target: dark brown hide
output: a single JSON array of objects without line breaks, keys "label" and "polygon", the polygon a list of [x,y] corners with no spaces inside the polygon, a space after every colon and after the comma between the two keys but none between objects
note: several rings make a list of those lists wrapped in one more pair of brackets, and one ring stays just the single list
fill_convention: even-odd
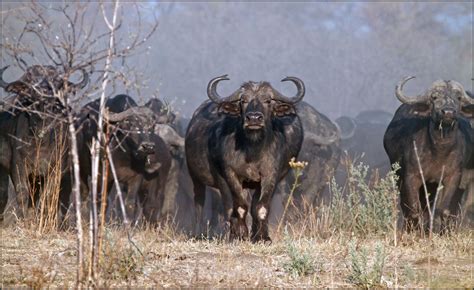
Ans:
[{"label": "dark brown hide", "polygon": [[[71,190],[71,183],[69,169],[69,162],[67,128],[64,122],[67,112],[71,108],[65,108],[61,100],[53,93],[62,90],[64,94],[70,94],[72,91],[64,92],[63,79],[59,80],[57,70],[51,66],[33,66],[28,68],[26,72],[19,80],[9,83],[0,78],[0,84],[3,89],[15,96],[13,107],[0,113],[0,148],[2,153],[0,159],[1,175],[9,174],[15,188],[14,199],[8,203],[12,205],[5,214],[6,223],[12,223],[16,217],[22,217],[30,203],[30,182],[41,184],[49,172],[51,164],[58,161],[62,169],[60,201],[63,217],[68,205],[69,194]],[[64,151],[57,161],[57,146],[58,142],[64,142]],[[3,67],[0,71],[1,76],[7,67]],[[2,198],[6,197],[5,192],[1,192]],[[88,76],[84,74],[84,80]]]},{"label": "dark brown hide", "polygon": [[[189,124],[185,140],[186,158],[190,175],[194,184],[195,202],[198,224],[201,225],[206,186],[218,188],[221,194],[226,214],[226,220],[230,220],[230,238],[246,239],[249,235],[245,220],[249,209],[252,216],[252,241],[270,240],[268,233],[268,218],[270,211],[270,202],[277,184],[288,172],[290,158],[298,155],[303,139],[302,125],[294,106],[305,95],[303,82],[295,78],[285,78],[297,85],[298,93],[292,98],[287,98],[277,91],[268,82],[246,82],[236,92],[225,98],[220,98],[216,91],[217,82],[228,78],[224,76],[211,80],[208,86],[208,96],[213,101],[206,101],[196,110]],[[250,198],[250,190],[256,190]]]},{"label": "dark brown hide", "polygon": [[[467,166],[467,162],[473,148],[470,144],[469,135],[469,123],[465,116],[473,112],[474,108],[467,96],[462,85],[454,81],[435,81],[428,90],[416,97],[407,97],[403,95],[402,89],[403,85],[409,78],[405,78],[396,88],[396,95],[401,101],[406,102],[399,107],[384,136],[384,147],[392,164],[398,162],[402,168],[398,171],[399,179],[400,195],[402,211],[408,226],[421,227],[423,222],[427,222],[426,200],[422,184],[422,180],[414,148],[415,142],[423,172],[430,194],[431,203],[438,184],[441,180],[443,186],[436,205],[436,213],[441,215],[443,229],[449,219],[457,216],[462,195],[458,189],[460,184],[463,169]],[[441,176],[442,168],[444,168],[444,175],[442,181]]]},{"label": "dark brown hide", "polygon": [[[137,106],[134,100],[126,95],[119,95],[106,101],[106,106],[109,110],[109,121],[110,145],[117,175],[126,199],[132,203],[127,214],[135,221],[138,217],[140,207],[147,221],[156,222],[160,214],[166,182],[167,175],[170,167],[171,159],[168,148],[162,139],[154,133],[155,118],[153,113],[149,108]],[[96,122],[98,115],[99,102],[95,101],[83,107],[81,122],[82,131],[81,144],[81,175],[84,187],[88,193],[88,178],[91,173],[89,149],[93,139],[97,134],[97,127]],[[113,186],[113,177],[109,173],[108,185],[109,191]]]}]

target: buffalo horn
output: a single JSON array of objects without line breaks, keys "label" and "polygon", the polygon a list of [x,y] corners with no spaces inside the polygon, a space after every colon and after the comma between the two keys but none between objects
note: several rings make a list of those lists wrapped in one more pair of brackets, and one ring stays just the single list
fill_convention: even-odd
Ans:
[{"label": "buffalo horn", "polygon": [[222,98],[219,95],[216,90],[217,86],[218,83],[223,80],[229,80],[229,79],[227,74],[212,79],[208,84],[207,88],[207,92],[209,99],[218,104],[222,102]]},{"label": "buffalo horn", "polygon": [[5,82],[3,79],[3,74],[5,70],[10,66],[8,65],[6,66],[1,69],[0,70],[0,87],[4,88],[5,90],[9,84],[10,83]]},{"label": "buffalo horn", "polygon": [[124,120],[132,116],[136,116],[140,118],[145,118],[152,119],[154,118],[154,114],[152,110],[146,107],[133,107],[119,113],[109,113],[108,121],[113,122],[119,122]]},{"label": "buffalo horn", "polygon": [[297,87],[297,91],[296,95],[290,98],[286,97],[281,94],[276,95],[276,99],[287,103],[294,104],[302,100],[305,94],[305,87],[304,82],[300,79],[296,77],[287,77],[281,80],[282,82],[289,81],[293,82],[296,86]]},{"label": "buffalo horn", "polygon": [[409,77],[405,77],[397,84],[396,89],[396,97],[403,103],[408,104],[412,104],[422,102],[427,100],[427,97],[424,95],[420,95],[413,97],[406,96],[403,92],[403,87],[408,80],[415,78],[415,76],[407,76]]}]

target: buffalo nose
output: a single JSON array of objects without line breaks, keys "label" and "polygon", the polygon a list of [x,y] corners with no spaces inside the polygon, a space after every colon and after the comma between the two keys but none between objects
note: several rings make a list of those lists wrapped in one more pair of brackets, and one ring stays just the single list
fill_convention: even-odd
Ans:
[{"label": "buffalo nose", "polygon": [[256,121],[260,122],[263,121],[263,113],[259,112],[251,112],[246,114],[246,119],[249,121]]},{"label": "buffalo nose", "polygon": [[455,109],[443,109],[441,110],[443,115],[449,117],[453,117],[455,115],[456,111]]}]

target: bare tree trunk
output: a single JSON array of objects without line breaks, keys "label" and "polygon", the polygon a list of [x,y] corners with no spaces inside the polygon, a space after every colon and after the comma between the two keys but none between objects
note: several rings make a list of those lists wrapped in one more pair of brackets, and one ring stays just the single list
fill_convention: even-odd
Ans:
[{"label": "bare tree trunk", "polygon": [[89,222],[89,235],[90,239],[89,248],[89,259],[88,278],[88,282],[93,285],[95,280],[96,259],[95,258],[97,255],[96,247],[97,225],[97,187],[98,171],[94,171],[95,158],[100,159],[99,154],[100,148],[98,142],[95,142],[95,139],[93,139],[91,148],[92,164],[92,195],[90,199]]},{"label": "bare tree trunk", "polygon": [[92,244],[91,249],[91,263],[92,265],[89,272],[89,281],[95,281],[95,274],[97,270],[98,256],[98,226],[97,203],[98,179],[101,146],[104,146],[103,129],[103,122],[105,105],[106,91],[109,80],[109,72],[112,66],[112,60],[114,56],[115,38],[116,25],[119,5],[119,0],[115,0],[114,5],[112,21],[111,23],[106,15],[103,3],[101,3],[101,8],[105,22],[110,31],[108,52],[106,57],[103,78],[101,86],[101,91],[99,113],[97,124],[97,139],[93,138],[91,151],[92,159],[92,187],[91,194],[92,216],[91,221],[93,225],[91,229]]},{"label": "bare tree trunk", "polygon": [[78,151],[76,133],[73,117],[69,111],[68,114],[68,124],[70,139],[70,153],[72,157],[73,167],[73,174],[74,178],[73,191],[74,201],[75,205],[76,219],[78,251],[77,260],[77,271],[76,286],[78,286],[82,283],[83,279],[83,263],[84,259],[83,250],[83,231],[82,226],[81,207],[80,184],[80,172]]},{"label": "bare tree trunk", "polygon": [[[108,175],[109,169],[108,171],[109,166],[107,156],[107,152],[106,152],[102,162],[103,166],[102,171],[102,181],[101,198],[100,221],[100,225],[98,235],[98,244],[97,265],[100,260],[101,254],[103,235],[105,224],[106,219],[105,219],[107,203],[107,197],[109,188],[108,187]],[[108,141],[108,127],[106,124],[105,130],[106,130],[104,143],[105,143],[107,147]],[[107,115],[107,110],[106,113]]]}]

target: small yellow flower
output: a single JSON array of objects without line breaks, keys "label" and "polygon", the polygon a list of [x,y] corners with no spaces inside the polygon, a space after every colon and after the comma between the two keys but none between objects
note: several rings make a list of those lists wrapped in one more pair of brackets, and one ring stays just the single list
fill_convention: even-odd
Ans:
[{"label": "small yellow flower", "polygon": [[290,167],[294,169],[301,169],[301,170],[305,168],[308,164],[308,162],[304,161],[296,161],[295,157],[292,157],[290,161],[289,162]]}]

